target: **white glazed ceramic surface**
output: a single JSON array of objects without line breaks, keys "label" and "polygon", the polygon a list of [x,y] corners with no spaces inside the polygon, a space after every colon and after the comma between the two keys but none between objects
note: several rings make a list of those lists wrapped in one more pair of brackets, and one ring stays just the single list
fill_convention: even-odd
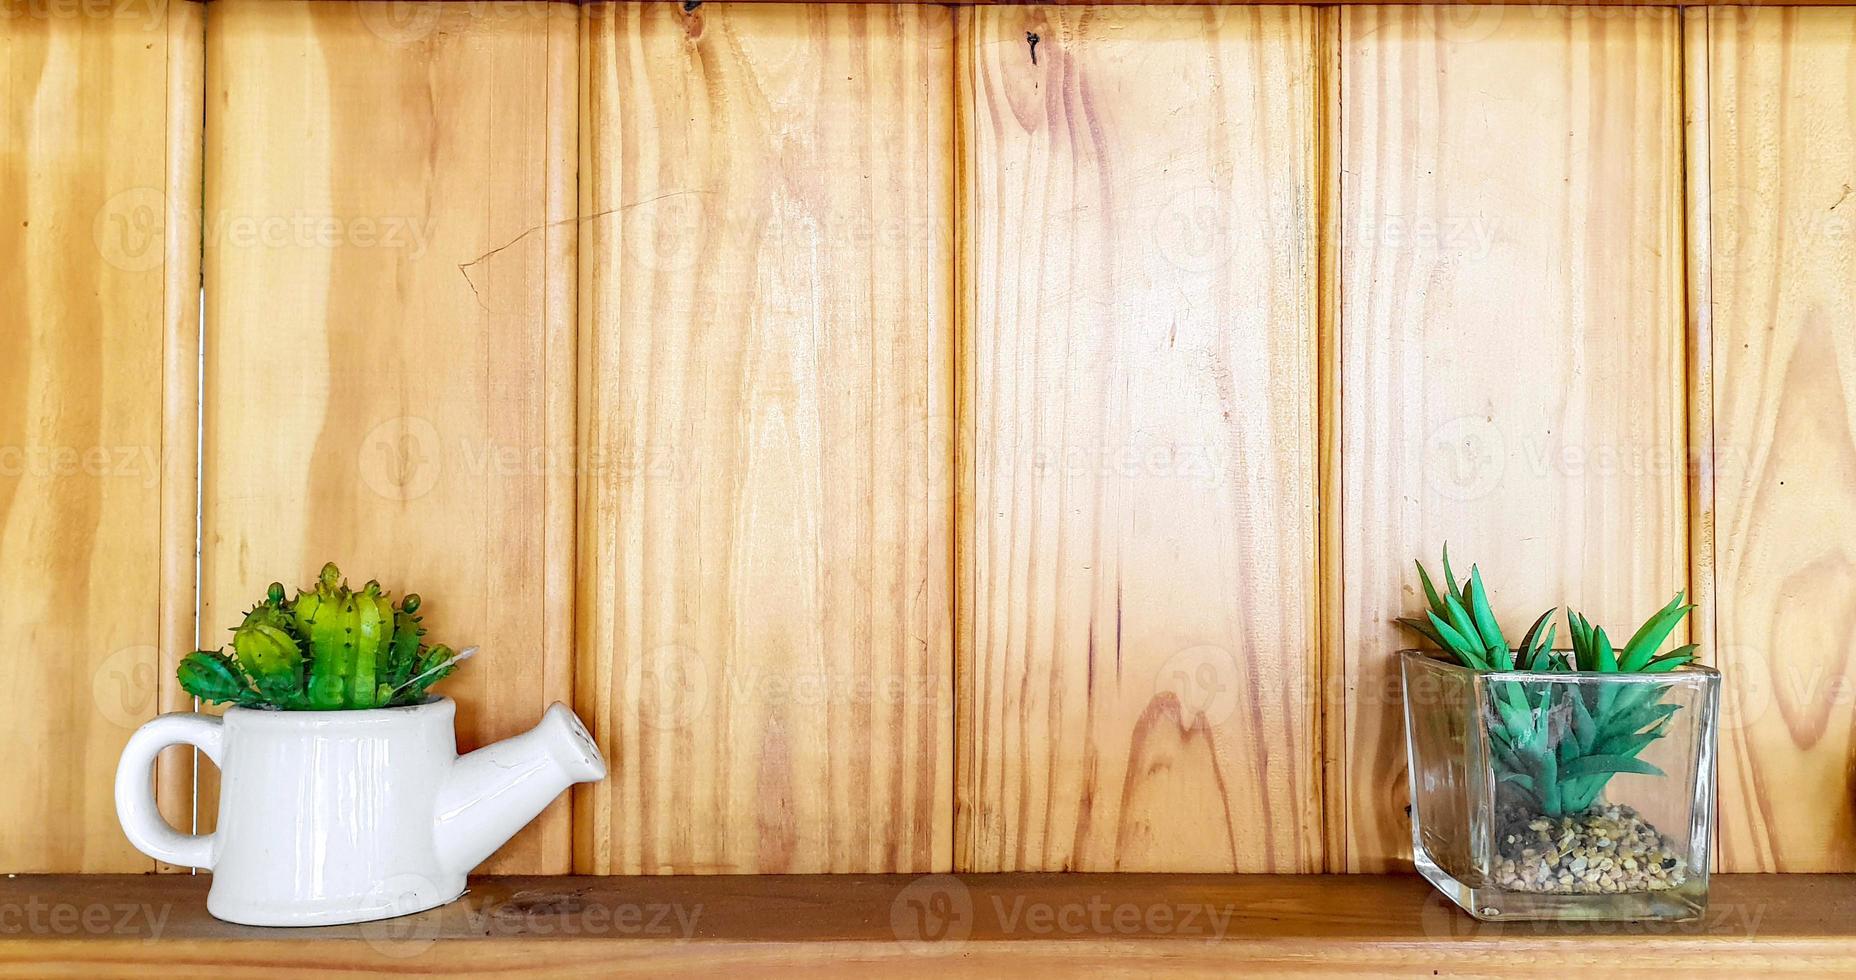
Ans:
[{"label": "white glazed ceramic surface", "polygon": [[[243,924],[289,926],[360,922],[411,913],[447,903],[463,893],[466,874],[574,783],[603,779],[606,765],[581,723],[565,705],[555,703],[534,730],[459,757],[454,743],[454,701],[437,699],[418,706],[352,711],[268,711],[233,707],[221,717],[183,713],[162,715],[135,732],[122,755],[115,788],[119,820],[134,846],[159,861],[213,870],[207,909],[218,918]],[[195,745],[222,769],[217,830],[207,835],[178,834],[161,819],[153,793],[151,766],[159,750],[174,743]]]}]

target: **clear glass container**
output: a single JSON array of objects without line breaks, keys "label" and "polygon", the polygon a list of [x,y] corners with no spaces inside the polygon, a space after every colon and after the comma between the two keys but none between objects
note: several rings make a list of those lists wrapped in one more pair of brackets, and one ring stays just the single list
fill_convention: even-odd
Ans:
[{"label": "clear glass container", "polygon": [[1719,674],[1706,667],[1687,667],[1659,674],[1476,672],[1427,651],[1408,650],[1401,655],[1414,855],[1417,868],[1431,883],[1479,920],[1685,920],[1698,918],[1706,906],[1713,816]]}]

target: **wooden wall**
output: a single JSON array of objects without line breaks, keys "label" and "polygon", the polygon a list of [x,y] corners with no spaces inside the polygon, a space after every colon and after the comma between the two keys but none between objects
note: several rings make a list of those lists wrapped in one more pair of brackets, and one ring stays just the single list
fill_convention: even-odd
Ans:
[{"label": "wooden wall", "polygon": [[953,12],[938,6],[645,5],[587,8],[583,148],[582,485],[578,694],[614,775],[577,795],[576,866],[593,873],[757,873],[927,870],[951,863],[952,693],[949,462],[953,363]]},{"label": "wooden wall", "polygon": [[1709,259],[1709,403],[1702,406],[1713,428],[1712,562],[1704,572],[1714,577],[1715,662],[1727,676],[1721,744],[1721,853],[1724,866],[1795,871],[1846,871],[1856,868],[1856,676],[1848,625],[1856,607],[1856,348],[1856,206],[1847,197],[1856,186],[1856,13],[1844,10],[1720,11],[1705,20],[1706,86],[1689,90],[1690,105],[1708,119],[1706,161],[1711,227],[1705,241],[1690,244]]},{"label": "wooden wall", "polygon": [[[1856,871],[1852,682],[1856,477],[1855,11],[1556,7],[1077,7],[219,0],[0,21],[0,683],[17,695],[0,735],[33,748],[7,776],[0,867],[8,871],[147,870],[113,825],[113,758],[135,724],[183,704],[170,671],[198,634],[211,645],[271,579],[305,583],[323,560],[425,592],[435,633],[485,649],[453,682],[466,747],[526,728],[551,699],[573,701],[613,761],[612,777],[561,802],[492,862],[498,871],[628,873],[1076,870],[1368,871],[1409,866],[1391,617],[1415,603],[1408,563],[1442,547],[1483,565],[1510,620],[1560,601],[1623,624],[1687,586],[1703,603],[1691,631],[1725,675],[1719,863],[1727,870]],[[211,826],[214,775],[176,753],[159,772],[170,817]]]},{"label": "wooden wall", "polygon": [[[464,3],[418,6],[266,0],[212,0],[207,26],[204,428],[200,624],[203,643],[216,644],[273,579],[304,583],[332,559],[354,578],[416,588],[427,601],[422,614],[433,638],[484,650],[447,688],[459,702],[460,750],[527,730],[550,701],[571,698],[574,495],[576,20],[573,8],[546,4],[503,12]],[[547,873],[570,869],[569,802],[560,800],[491,863],[498,870]]]},{"label": "wooden wall", "polygon": [[[0,787],[0,866],[7,872],[147,870],[151,863],[130,846],[117,827],[112,792],[115,760],[131,733],[160,710],[182,706],[170,667],[192,645],[198,308],[202,6],[173,2],[120,17],[34,17],[9,6],[0,22],[0,638],[0,686],[10,706],[0,713],[0,741],[10,748]],[[179,778],[179,752],[161,762],[161,779]]]},{"label": "wooden wall", "polygon": [[1316,599],[1316,156],[1319,100],[1318,13],[1300,7],[1089,9],[993,7],[964,10],[960,42],[963,169],[962,465],[959,666],[961,673],[959,864],[973,870],[1319,870],[1322,865]]},{"label": "wooden wall", "polygon": [[1491,576],[1499,615],[1519,628],[1558,603],[1629,631],[1685,583],[1688,551],[1683,460],[1686,441],[1683,321],[1682,124],[1679,21],[1675,10],[1519,12],[1475,18],[1453,10],[1362,8],[1342,11],[1340,43],[1338,350],[1341,627],[1333,664],[1344,690],[1344,793],[1329,818],[1343,821],[1347,871],[1379,870],[1402,862],[1411,845],[1394,654],[1410,638],[1385,626],[1419,602],[1412,559],[1430,564],[1448,541],[1462,570],[1472,558]]}]

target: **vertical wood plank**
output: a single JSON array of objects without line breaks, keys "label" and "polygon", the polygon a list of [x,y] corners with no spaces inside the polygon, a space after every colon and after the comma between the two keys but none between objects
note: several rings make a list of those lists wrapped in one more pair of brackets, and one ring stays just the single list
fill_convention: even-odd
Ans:
[{"label": "vertical wood plank", "polygon": [[[211,4],[208,53],[205,432],[201,637],[216,644],[272,579],[302,585],[329,559],[353,576],[423,593],[431,639],[484,649],[440,689],[458,699],[461,751],[530,728],[550,701],[571,697],[575,208],[577,14],[565,4],[371,3],[222,0]],[[566,872],[572,859],[568,800],[562,798],[484,867],[504,873]],[[211,822],[213,799],[203,791],[201,823]]]},{"label": "vertical wood plank", "polygon": [[976,7],[962,36],[964,298],[962,429],[971,445],[961,532],[959,867],[966,870],[1320,871],[1322,862],[1315,557],[1317,436],[1316,291],[1317,15],[1309,8]]},{"label": "vertical wood plank", "polygon": [[1856,872],[1856,707],[1850,621],[1856,608],[1856,327],[1856,202],[1856,10],[1722,10],[1711,11],[1708,35],[1711,294],[1718,662],[1724,676],[1720,799],[1721,862],[1725,871]]},{"label": "vertical wood plank", "polygon": [[[1688,488],[1690,600],[1694,605],[1687,628],[1706,662],[1717,663],[1714,521],[1713,397],[1711,272],[1712,252],[1709,74],[1709,9],[1695,6],[1681,10],[1684,122],[1684,241],[1686,261],[1686,375],[1688,382],[1688,451],[1686,455]],[[1710,861],[1717,872],[1722,866],[1719,836]]]},{"label": "vertical wood plank", "polygon": [[1672,9],[1476,8],[1348,8],[1343,12],[1341,313],[1344,668],[1347,687],[1347,870],[1409,867],[1409,828],[1395,651],[1410,644],[1391,620],[1417,604],[1412,559],[1432,561],[1447,540],[1462,573],[1473,559],[1486,573],[1499,617],[1521,625],[1562,600],[1598,621],[1633,628],[1687,578],[1680,63],[1677,15]]},{"label": "vertical wood plank", "polygon": [[194,407],[188,398],[196,348],[198,219],[202,17],[198,4],[176,2],[143,9],[84,8],[63,16],[0,16],[0,403],[0,637],[0,689],[8,692],[9,708],[0,715],[0,741],[11,747],[0,814],[0,869],[9,873],[147,871],[153,864],[130,846],[117,827],[112,791],[117,756],[130,733],[158,711],[161,670],[192,640],[193,456]]},{"label": "vertical wood plank", "polygon": [[705,4],[688,12],[673,4],[605,4],[587,7],[582,360],[585,388],[579,693],[614,775],[581,792],[575,866],[586,873],[737,873],[943,870],[951,866],[950,427],[953,378],[951,12],[938,6]]},{"label": "vertical wood plank", "polygon": [[1340,124],[1341,114],[1341,8],[1327,7],[1319,11],[1317,170],[1317,217],[1319,224],[1318,325],[1317,336],[1318,380],[1318,539],[1317,562],[1320,680],[1320,783],[1323,838],[1322,870],[1331,874],[1345,871],[1347,835],[1346,733],[1347,682],[1345,663],[1343,530],[1341,499],[1340,305],[1338,284],[1341,234]]},{"label": "vertical wood plank", "polygon": [[[160,712],[191,711],[195,702],[174,680],[180,659],[198,647],[197,601],[201,352],[200,344],[205,74],[204,3],[169,3],[166,32],[171,55],[167,75],[167,111],[172,135],[169,144],[169,222],[179,222],[165,237],[169,284],[164,305],[169,332],[163,364],[164,417],[162,487],[161,655],[153,683]],[[199,755],[192,747],[173,746],[158,756],[156,790],[161,814],[177,829],[192,830],[195,819],[194,773]],[[191,871],[157,861],[157,870],[168,872]]]}]

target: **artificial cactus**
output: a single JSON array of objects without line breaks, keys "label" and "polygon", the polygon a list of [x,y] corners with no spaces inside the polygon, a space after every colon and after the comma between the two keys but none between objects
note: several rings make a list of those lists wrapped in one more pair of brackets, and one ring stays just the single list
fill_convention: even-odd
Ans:
[{"label": "artificial cactus", "polygon": [[292,630],[293,618],[284,608],[284,590],[281,584],[273,583],[265,600],[248,612],[242,624],[233,631],[233,647],[237,662],[262,696],[281,705],[293,705],[301,693],[303,656],[300,643]]},{"label": "artificial cactus", "polygon": [[286,601],[284,586],[275,583],[233,632],[232,656],[220,651],[198,651],[184,658],[177,675],[184,689],[205,701],[282,709],[336,710],[399,706],[423,702],[430,687],[449,674],[464,657],[441,645],[424,647],[420,596],[408,593],[397,608],[377,581],[369,581],[359,592],[349,589],[334,562],[324,566],[313,589],[299,591],[294,601]]},{"label": "artificial cactus", "polygon": [[229,703],[248,704],[257,702],[258,696],[235,661],[218,651],[196,651],[183,658],[178,669],[178,676],[182,687],[194,696],[211,703]]},{"label": "artificial cactus", "polygon": [[394,628],[395,612],[391,604],[382,593],[378,581],[369,581],[360,592],[350,598],[354,606],[354,631],[352,649],[353,660],[349,677],[349,706],[356,708],[374,707],[378,701],[377,671],[384,663]]},{"label": "artificial cactus", "polygon": [[418,672],[415,676],[417,682],[427,686],[434,684],[448,676],[455,668],[455,663],[463,658],[442,643],[431,648],[419,665]]},{"label": "artificial cactus", "polygon": [[306,642],[311,654],[307,696],[311,708],[320,710],[345,708],[345,685],[343,681],[343,631],[352,627],[343,622],[348,591],[343,585],[338,567],[332,562],[324,566],[313,591],[299,592],[294,603],[293,616],[298,633]]},{"label": "artificial cactus", "polygon": [[388,703],[398,691],[412,679],[421,656],[421,638],[426,632],[417,613],[422,603],[421,597],[415,592],[404,596],[394,614],[393,632],[387,647],[387,658],[380,675],[380,680],[377,690],[377,700],[381,703]]}]

